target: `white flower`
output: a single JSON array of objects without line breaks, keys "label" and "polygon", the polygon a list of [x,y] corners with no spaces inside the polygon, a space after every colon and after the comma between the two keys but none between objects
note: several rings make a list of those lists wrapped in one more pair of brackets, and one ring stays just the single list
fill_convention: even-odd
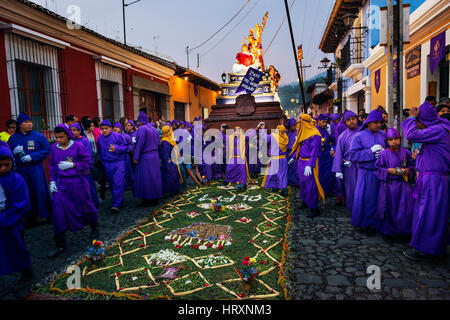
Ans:
[{"label": "white flower", "polygon": [[228,240],[225,244],[226,246],[230,246],[231,244],[230,240],[229,242]]},{"label": "white flower", "polygon": [[267,240],[264,240],[263,243],[267,243]]},{"label": "white flower", "polygon": [[167,236],[163,239],[168,240],[172,239],[171,238],[170,236]]},{"label": "white flower", "polygon": [[178,241],[174,241],[173,243],[175,246],[180,244],[179,243]]},{"label": "white flower", "polygon": [[207,247],[203,245],[198,248],[201,250],[206,250],[207,248]]},{"label": "white flower", "polygon": [[134,276],[133,278],[132,276],[132,281],[136,281],[138,278]]},{"label": "white flower", "polygon": [[185,284],[187,284],[191,283],[191,280],[187,280],[186,282],[185,280]]}]

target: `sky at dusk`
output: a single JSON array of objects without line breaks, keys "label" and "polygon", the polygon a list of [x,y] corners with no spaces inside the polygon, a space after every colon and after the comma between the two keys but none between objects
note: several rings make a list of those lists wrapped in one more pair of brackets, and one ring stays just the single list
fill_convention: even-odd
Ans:
[{"label": "sky at dusk", "polygon": [[[187,67],[186,46],[193,48],[204,42],[237,13],[248,0],[142,0],[126,8],[127,34],[127,44],[140,47],[149,52],[156,51],[164,57],[169,57],[180,65]],[[190,68],[217,82],[221,83],[221,74],[230,72],[236,55],[240,50],[242,41],[248,34],[249,29],[261,22],[265,12],[269,11],[269,18],[262,39],[265,63],[267,66],[273,64],[279,71],[282,77],[281,85],[297,81],[297,76],[287,19],[268,51],[266,51],[285,15],[284,0],[250,0],[243,10],[221,31],[204,45],[190,53]],[[313,66],[306,69],[306,80],[323,71],[317,68],[325,55],[318,47],[333,5],[334,0],[296,0],[291,10],[291,15],[296,45],[303,44],[304,56],[303,64]],[[67,10],[70,5],[77,5],[81,11],[81,24],[108,37],[123,42],[122,0],[33,0],[37,3],[65,17],[71,17]],[[197,70],[197,53],[200,53],[200,68]],[[294,0],[288,0],[289,6]],[[327,56],[332,61],[332,54]],[[135,0],[127,0],[127,4]]]}]

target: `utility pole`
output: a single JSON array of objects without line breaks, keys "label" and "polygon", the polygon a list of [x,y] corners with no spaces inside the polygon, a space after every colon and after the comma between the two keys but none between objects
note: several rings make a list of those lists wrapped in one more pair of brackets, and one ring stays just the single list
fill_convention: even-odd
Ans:
[{"label": "utility pole", "polygon": [[123,23],[124,39],[124,43],[126,46],[126,22],[125,7],[126,7],[125,4],[125,0],[122,0],[123,14]]},{"label": "utility pole", "polygon": [[187,67],[189,70],[189,46],[187,46],[185,51],[187,55]]},{"label": "utility pole", "polygon": [[401,132],[401,124],[403,113],[403,79],[404,74],[403,71],[403,0],[397,0],[398,10],[398,14],[397,21],[398,19],[397,40],[397,113],[398,111],[397,118],[397,131]]},{"label": "utility pole", "polygon": [[[387,44],[388,50],[388,67],[387,71],[388,87],[388,105],[386,106],[388,110],[388,127],[393,127],[394,122],[393,115],[394,115],[393,110],[393,55],[394,29],[393,27],[394,23],[393,0],[387,0],[387,24],[388,46]],[[397,80],[400,81],[400,79]]]},{"label": "utility pole", "polygon": [[289,26],[292,45],[293,52],[295,61],[296,69],[298,75],[300,88],[300,92],[302,93],[303,107],[303,111],[306,115],[307,111],[306,100],[303,84],[303,80],[300,74],[300,70],[298,60],[293,33],[291,19],[288,5],[287,0],[284,0],[287,18],[288,18],[288,24]]}]

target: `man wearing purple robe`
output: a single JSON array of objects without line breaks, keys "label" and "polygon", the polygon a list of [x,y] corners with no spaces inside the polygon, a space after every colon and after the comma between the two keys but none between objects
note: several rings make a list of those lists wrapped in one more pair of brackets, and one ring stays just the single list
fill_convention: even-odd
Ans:
[{"label": "man wearing purple robe", "polygon": [[248,171],[246,163],[246,141],[244,133],[240,127],[236,127],[234,132],[231,136],[226,136],[226,144],[227,150],[226,154],[227,160],[226,165],[225,184],[234,183],[246,186],[247,184]]},{"label": "man wearing purple robe", "polygon": [[22,280],[31,278],[32,274],[30,256],[23,240],[23,230],[24,232],[23,220],[30,208],[30,201],[27,183],[21,175],[12,170],[14,165],[14,158],[9,146],[2,146],[0,148],[0,276],[16,272],[21,271],[22,275]]},{"label": "man wearing purple robe", "polygon": [[[82,144],[86,149],[86,150],[91,157],[94,164],[94,159],[92,147],[91,143],[84,135],[84,131],[79,123],[76,123],[69,126],[69,127],[73,134],[75,139],[73,140]],[[88,171],[90,172],[86,176],[86,178],[89,184],[91,196],[95,206],[98,206],[100,202],[97,193],[96,188],[93,177],[92,173],[92,169]]]},{"label": "man wearing purple robe", "polygon": [[154,127],[149,124],[149,120],[146,114],[141,112],[138,117],[138,121],[140,125],[137,136],[134,154],[134,163],[136,164],[135,173],[135,177],[134,194],[136,198],[141,198],[143,206],[158,204],[158,199],[162,197],[162,182],[160,166],[159,149],[160,140],[158,131]]},{"label": "man wearing purple robe", "polygon": [[[180,188],[180,183],[184,182],[181,176],[181,172],[179,167],[179,163],[180,155],[178,151],[176,142],[173,133],[172,128],[168,126],[164,126],[162,129],[163,136],[160,147],[161,167],[162,186],[163,192],[165,196],[172,194],[178,193]],[[176,149],[173,154],[171,153],[175,147]]]},{"label": "man wearing purple robe", "polygon": [[352,140],[355,134],[359,132],[358,122],[356,114],[352,111],[346,110],[343,115],[343,119],[345,124],[348,129],[344,131],[338,138],[333,163],[332,171],[336,173],[336,180],[340,181],[342,190],[345,195],[346,206],[349,212],[352,212],[353,201],[357,180],[358,169],[356,163],[352,164],[349,152]]},{"label": "man wearing purple robe", "polygon": [[88,182],[85,175],[92,169],[92,157],[81,143],[74,141],[74,137],[71,131],[67,126],[62,124],[57,126],[54,131],[56,142],[52,146],[50,156],[50,190],[52,194],[54,237],[56,249],[48,254],[48,258],[53,258],[65,250],[66,246],[65,232],[69,230],[73,232],[79,231],[87,225],[91,225],[91,238],[96,238],[98,235],[98,212],[92,200]]},{"label": "man wearing purple robe", "polygon": [[333,147],[334,146],[337,144],[337,140],[338,136],[336,128],[341,119],[341,116],[338,114],[334,114],[330,116],[330,131],[331,131],[330,135],[330,139],[332,143]]},{"label": "man wearing purple robe", "polygon": [[287,182],[288,166],[286,157],[287,153],[287,145],[289,141],[288,137],[286,133],[286,129],[284,125],[279,125],[277,128],[278,132],[272,133],[268,138],[270,141],[269,157],[270,155],[269,163],[262,183],[262,187],[276,191],[280,190],[282,196],[287,196]]},{"label": "man wearing purple robe", "polygon": [[102,135],[98,137],[97,147],[99,158],[104,167],[109,187],[111,188],[112,194],[112,207],[111,209],[113,213],[118,213],[123,205],[124,193],[126,184],[125,157],[127,156],[128,146],[122,135],[112,131],[112,126],[109,120],[104,120],[100,126],[102,133]]},{"label": "man wearing purple robe", "polygon": [[321,137],[320,133],[314,125],[313,120],[309,114],[303,114],[297,125],[297,138],[292,148],[292,152],[298,160],[298,170],[300,189],[300,199],[302,200],[301,209],[309,208],[310,212],[307,217],[312,218],[320,214],[318,206],[318,199],[321,198],[325,205],[325,195],[319,180],[319,162],[318,158],[321,147]]},{"label": "man wearing purple robe", "polygon": [[128,191],[128,190],[132,190],[134,185],[133,168],[132,162],[134,150],[134,144],[132,139],[130,135],[124,133],[123,128],[120,122],[116,122],[113,126],[113,131],[121,135],[125,141],[127,145],[127,154],[125,157],[125,169],[126,181],[125,190]]},{"label": "man wearing purple robe", "polygon": [[408,141],[422,144],[419,153],[416,158],[416,169],[418,173],[418,179],[415,186],[413,195],[414,199],[411,246],[412,248],[403,252],[406,257],[415,260],[427,260],[445,254],[449,239],[448,231],[449,207],[450,138],[450,123],[447,119],[439,118],[436,110],[431,103],[426,102],[418,108],[411,108],[410,117],[402,122],[402,129]]},{"label": "man wearing purple robe", "polygon": [[359,133],[355,134],[351,143],[349,153],[352,164],[356,164],[358,168],[358,175],[353,202],[351,222],[354,227],[358,227],[371,236],[376,235],[376,220],[378,203],[379,181],[375,175],[375,163],[380,153],[384,149],[385,141],[385,136],[384,132],[380,130],[384,121],[382,112],[376,109],[371,112],[362,126]]},{"label": "man wearing purple robe", "polygon": [[377,222],[377,231],[383,234],[385,239],[388,243],[392,243],[394,235],[410,235],[412,226],[412,212],[413,208],[411,179],[415,176],[414,161],[411,156],[411,152],[401,147],[401,137],[397,130],[393,128],[388,128],[385,138],[387,143],[387,148],[381,152],[375,164],[375,173],[380,182],[380,188],[378,201]]},{"label": "man wearing purple robe", "polygon": [[297,138],[297,131],[296,127],[298,122],[293,118],[287,119],[287,129],[288,129],[287,133],[288,139],[287,152],[288,170],[288,185],[299,186],[298,165],[298,161],[295,156],[291,154],[293,146]]},{"label": "man wearing purple robe", "polygon": [[331,141],[329,132],[327,131],[327,127],[330,117],[326,114],[321,114],[318,118],[316,127],[320,133],[322,137],[322,146],[319,155],[319,177],[320,183],[326,195],[333,193],[335,185],[335,176],[333,175],[331,170],[332,168],[334,152]]}]

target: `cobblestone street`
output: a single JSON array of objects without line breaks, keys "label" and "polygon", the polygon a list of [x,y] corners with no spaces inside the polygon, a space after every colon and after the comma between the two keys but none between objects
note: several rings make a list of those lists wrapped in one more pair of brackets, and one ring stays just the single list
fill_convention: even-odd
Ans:
[{"label": "cobblestone street", "polygon": [[[350,215],[345,207],[334,208],[334,198],[328,199],[326,204],[327,210],[322,209],[322,214],[316,218],[310,219],[305,216],[309,211],[298,209],[300,202],[298,196],[298,189],[293,189],[294,195],[294,205],[291,212],[293,217],[290,238],[291,250],[287,260],[290,270],[289,291],[292,299],[329,299],[346,300],[350,299],[363,300],[398,299],[450,299],[450,279],[449,248],[445,260],[438,263],[426,262],[417,263],[409,260],[402,255],[402,251],[407,248],[409,243],[407,239],[397,241],[392,245],[386,243],[380,235],[369,237],[355,230],[350,223]],[[367,268],[371,265],[376,265],[380,267],[381,273],[381,289],[372,291],[367,288],[367,279],[371,274],[367,274]]]}]

